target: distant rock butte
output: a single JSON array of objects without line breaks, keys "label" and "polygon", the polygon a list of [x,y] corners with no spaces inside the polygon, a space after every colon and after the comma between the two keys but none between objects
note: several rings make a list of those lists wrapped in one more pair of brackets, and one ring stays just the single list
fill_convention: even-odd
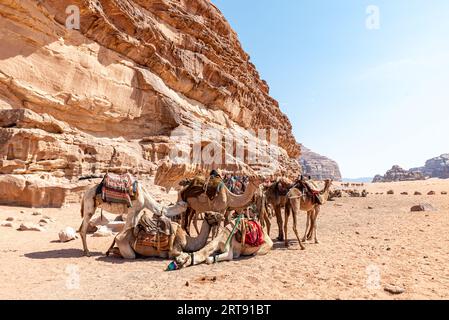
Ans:
[{"label": "distant rock butte", "polygon": [[[219,10],[209,0],[192,0],[176,1],[154,0],[111,1],[107,0],[9,0],[1,4],[0,31],[2,42],[0,50],[0,203],[28,206],[60,206],[67,202],[78,201],[88,181],[77,182],[79,177],[107,172],[130,172],[138,176],[155,176],[156,183],[169,187],[182,177],[191,176],[200,171],[197,165],[173,165],[167,157],[175,144],[169,138],[174,132],[181,137],[199,122],[206,129],[216,129],[231,135],[238,141],[260,140],[255,136],[246,137],[245,129],[277,129],[279,140],[279,170],[296,177],[300,172],[299,162],[300,148],[293,135],[290,121],[280,110],[278,103],[270,97],[268,84],[260,78],[258,72],[242,48],[237,36]],[[69,30],[64,26],[68,16],[66,10],[71,4],[80,8],[80,30]],[[241,162],[224,168],[231,170],[247,169],[262,170],[264,165],[248,166]],[[189,145],[191,141],[180,141],[177,146]],[[224,149],[224,156],[232,156]]]},{"label": "distant rock butte", "polygon": [[384,176],[380,175],[376,175],[373,180],[373,183],[384,182],[409,181],[424,180],[425,180],[425,177],[421,172],[417,171],[413,171],[405,170],[399,166],[398,165],[394,165],[390,170],[388,170]]},{"label": "distant rock butte", "polygon": [[431,159],[426,161],[425,166],[406,170],[396,165],[391,168],[385,175],[376,175],[373,180],[373,182],[384,182],[401,181],[405,181],[424,180],[428,178],[432,178],[449,179],[449,154],[444,154],[442,155]]},{"label": "distant rock butte", "polygon": [[301,154],[300,163],[302,167],[303,175],[310,176],[314,179],[318,180],[331,179],[335,181],[341,181],[342,177],[337,162],[326,157],[316,153],[307,148],[302,145],[301,148]]}]

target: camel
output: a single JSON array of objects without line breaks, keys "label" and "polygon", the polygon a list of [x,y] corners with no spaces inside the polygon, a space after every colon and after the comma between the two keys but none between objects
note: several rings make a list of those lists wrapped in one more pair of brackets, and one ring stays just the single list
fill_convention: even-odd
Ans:
[{"label": "camel", "polygon": [[[252,202],[254,194],[261,183],[261,179],[257,177],[251,177],[243,195],[239,195],[233,194],[224,184],[214,199],[210,200],[207,195],[203,193],[197,197],[191,197],[186,199],[189,209],[186,214],[185,221],[183,224],[189,234],[190,225],[192,218],[196,221],[196,216],[204,212],[210,211],[223,213],[225,219],[225,223],[229,222],[229,210],[237,209],[246,207]],[[181,199],[179,195],[179,200]]]},{"label": "camel", "polygon": [[[264,242],[262,245],[255,247],[244,245],[236,239],[236,235],[235,231],[230,239],[230,236],[233,231],[225,227],[220,227],[220,230],[216,238],[200,250],[189,254],[184,252],[175,258],[176,265],[179,269],[200,264],[206,262],[207,264],[211,264],[223,261],[231,261],[242,256],[265,255],[272,249],[273,243],[270,237],[265,230],[263,230]],[[221,254],[215,255],[213,254],[218,252]]]},{"label": "camel", "polygon": [[281,195],[279,191],[279,185],[285,190],[289,190],[293,185],[289,180],[280,178],[277,182],[273,183],[269,186],[265,188],[266,203],[273,208],[276,216],[278,227],[278,235],[277,239],[280,241],[284,240],[283,224],[282,217],[281,209],[285,207],[287,198],[285,195]]},{"label": "camel", "polygon": [[[156,248],[149,247],[145,247],[145,252],[140,251],[135,245],[136,240],[136,236],[134,233],[134,228],[129,228],[124,230],[117,235],[114,240],[106,255],[113,254],[121,256],[122,258],[132,260],[136,258],[136,253],[146,257],[175,258],[184,252],[195,252],[205,247],[213,226],[219,225],[223,218],[223,217],[220,213],[210,212],[206,212],[201,228],[201,230],[197,237],[191,237],[183,230],[179,224],[175,222],[171,222],[173,233],[169,239],[169,250],[160,250]],[[117,243],[117,247],[113,246]]]},{"label": "camel", "polygon": [[[309,193],[303,194],[298,188],[292,188],[287,195],[287,201],[285,211],[284,231],[285,235],[285,246],[288,247],[289,245],[287,236],[289,215],[291,210],[293,211],[293,229],[302,250],[306,249],[305,248],[302,243],[312,238],[313,234],[315,244],[318,244],[316,229],[316,220],[321,208],[321,205],[315,202]],[[301,211],[307,211],[307,222],[304,236],[301,242],[297,229],[297,214]],[[329,180],[325,180],[325,186],[320,192],[324,202],[328,200],[331,185],[333,180]]]},{"label": "camel", "polygon": [[132,207],[128,208],[126,204],[118,203],[107,203],[102,201],[100,197],[96,197],[96,192],[99,185],[96,185],[86,191],[83,197],[81,205],[81,216],[83,220],[79,230],[83,245],[84,253],[85,256],[91,256],[87,246],[86,236],[88,228],[89,222],[95,213],[96,209],[99,208],[103,209],[113,214],[121,215],[126,213],[127,217],[125,228],[135,227],[139,218],[139,213],[145,208],[156,214],[165,215],[168,217],[176,216],[187,209],[187,204],[183,202],[179,202],[171,207],[164,207],[153,199],[154,198],[147,192],[143,186],[139,183],[137,186],[137,199],[132,201]]}]

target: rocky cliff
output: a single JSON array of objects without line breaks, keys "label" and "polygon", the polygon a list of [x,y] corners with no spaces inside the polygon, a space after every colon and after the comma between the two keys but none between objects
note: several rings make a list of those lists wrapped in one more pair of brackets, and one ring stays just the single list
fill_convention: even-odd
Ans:
[{"label": "rocky cliff", "polygon": [[422,172],[426,177],[434,178],[449,179],[449,154],[441,154],[443,155],[427,160],[425,166],[417,168],[410,170],[418,171]]},{"label": "rocky cliff", "polygon": [[387,171],[385,175],[376,175],[373,180],[373,183],[384,182],[407,181],[425,180],[425,176],[420,171],[416,170],[406,170],[397,165],[394,165],[391,169]]},{"label": "rocky cliff", "polygon": [[[246,129],[278,129],[278,146],[271,146],[279,156],[279,170],[295,175],[300,171],[297,161],[301,151],[292,134],[290,122],[280,110],[277,102],[270,97],[267,83],[260,78],[248,55],[243,51],[237,36],[218,9],[207,0],[127,0],[8,0],[0,3],[0,174],[0,203],[34,206],[60,206],[69,201],[78,199],[80,191],[90,182],[77,180],[82,176],[103,173],[107,170],[115,172],[129,171],[139,176],[155,176],[158,184],[170,186],[184,175],[191,175],[204,168],[194,164],[174,164],[170,155],[172,148],[191,145],[188,134],[200,125],[202,132],[216,130],[230,135],[238,142],[267,144],[268,137],[248,135]],[[231,151],[223,148],[224,157],[236,160],[233,165],[225,164],[227,169],[258,170],[270,164],[269,160],[249,167]],[[67,22],[79,10],[80,17],[79,31],[67,28]],[[207,141],[218,144],[213,137]]]},{"label": "rocky cliff", "polygon": [[302,167],[303,175],[310,176],[314,179],[318,180],[331,179],[335,181],[341,181],[342,177],[337,162],[326,157],[311,151],[311,150],[301,145],[301,154],[300,163]]}]

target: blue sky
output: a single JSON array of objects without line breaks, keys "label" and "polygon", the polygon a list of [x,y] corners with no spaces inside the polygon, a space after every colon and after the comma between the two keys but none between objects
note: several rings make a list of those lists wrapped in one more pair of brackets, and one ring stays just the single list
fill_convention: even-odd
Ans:
[{"label": "blue sky", "polygon": [[[346,0],[211,0],[223,13],[239,36],[240,41],[263,78],[269,83],[271,95],[280,102],[282,111],[288,115],[292,123],[297,140],[317,152],[332,158],[339,163],[343,176],[349,178],[372,176],[378,173],[383,173],[395,163],[407,168],[421,166],[428,159],[449,151],[449,0],[386,0],[382,1]],[[370,17],[366,10],[370,4],[379,8],[379,29],[371,30],[366,27],[366,20]]]}]

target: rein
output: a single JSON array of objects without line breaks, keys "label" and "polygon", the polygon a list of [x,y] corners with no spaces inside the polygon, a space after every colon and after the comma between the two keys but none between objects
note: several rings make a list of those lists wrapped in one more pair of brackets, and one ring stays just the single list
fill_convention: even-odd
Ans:
[{"label": "rein", "polygon": [[225,244],[225,248],[227,248],[230,242],[230,241],[236,230],[241,221],[241,219],[245,216],[242,214],[240,215],[239,215],[235,224]]}]

